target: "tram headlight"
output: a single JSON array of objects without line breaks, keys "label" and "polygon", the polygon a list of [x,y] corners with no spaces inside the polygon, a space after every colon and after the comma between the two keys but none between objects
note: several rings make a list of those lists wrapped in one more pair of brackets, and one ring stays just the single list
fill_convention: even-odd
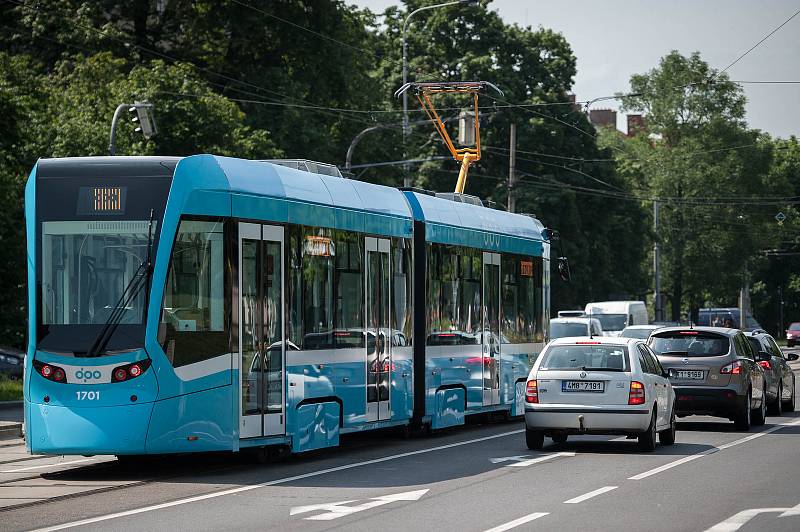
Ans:
[{"label": "tram headlight", "polygon": [[34,359],[33,364],[34,368],[42,377],[55,382],[66,382],[66,374],[63,368],[51,364],[47,364]]},{"label": "tram headlight", "polygon": [[139,361],[115,368],[112,373],[112,382],[123,382],[137,377],[141,375],[151,366],[151,359],[145,359],[140,361]]}]

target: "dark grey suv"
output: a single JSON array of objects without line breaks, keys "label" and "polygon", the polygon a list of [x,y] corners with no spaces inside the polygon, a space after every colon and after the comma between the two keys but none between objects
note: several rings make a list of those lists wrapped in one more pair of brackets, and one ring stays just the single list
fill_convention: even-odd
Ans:
[{"label": "dark grey suv", "polygon": [[795,403],[795,380],[793,372],[787,361],[799,359],[798,355],[794,353],[784,355],[774,339],[767,333],[762,330],[757,330],[745,333],[755,353],[756,360],[763,369],[765,376],[768,410],[775,415],[781,415],[784,410],[793,412]]},{"label": "dark grey suv", "polygon": [[738,329],[711,327],[673,327],[658,330],[650,336],[649,344],[668,373],[676,395],[676,414],[680,417],[696,414],[723,417],[733,420],[739,430],[749,430],[751,424],[762,425],[766,418],[765,376],[762,367],[756,362],[755,353],[744,334]]}]

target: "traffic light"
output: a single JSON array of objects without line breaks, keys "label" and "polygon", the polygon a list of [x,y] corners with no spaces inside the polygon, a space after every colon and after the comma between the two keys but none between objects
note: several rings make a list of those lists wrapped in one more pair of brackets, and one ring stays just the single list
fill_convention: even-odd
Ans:
[{"label": "traffic light", "polygon": [[157,131],[156,125],[153,112],[153,104],[145,102],[135,102],[128,110],[136,115],[131,119],[137,126],[135,131],[140,132],[144,135],[145,139],[149,139],[158,132]]}]

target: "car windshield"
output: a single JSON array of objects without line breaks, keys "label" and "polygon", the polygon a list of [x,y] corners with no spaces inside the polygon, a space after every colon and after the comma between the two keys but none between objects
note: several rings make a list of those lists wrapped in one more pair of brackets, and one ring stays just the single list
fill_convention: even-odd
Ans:
[{"label": "car windshield", "polygon": [[627,320],[628,316],[625,314],[592,314],[591,318],[596,318],[600,321],[604,331],[622,331],[627,325]]},{"label": "car windshield", "polygon": [[688,357],[700,357],[719,356],[728,353],[730,346],[730,342],[726,336],[701,331],[688,330],[684,331],[675,331],[656,334],[651,337],[649,343],[655,353],[661,355],[673,353]]},{"label": "car windshield", "polygon": [[546,352],[539,369],[544,370],[566,370],[589,369],[621,371],[628,371],[629,367],[626,346],[596,344],[594,345],[579,344],[577,345],[559,345],[551,346]]},{"label": "car windshield", "polygon": [[[141,273],[140,266],[146,259],[148,248],[148,221],[48,221],[43,223],[42,242],[42,325],[85,325],[104,324],[113,311],[126,287],[134,276]],[[144,312],[145,292],[141,291],[123,310],[121,324],[141,324]]]},{"label": "car windshield", "polygon": [[653,329],[647,328],[627,328],[622,331],[620,336],[629,338],[646,339],[649,337]]},{"label": "car windshield", "polygon": [[583,336],[588,336],[588,325],[585,323],[571,323],[553,322],[550,327],[550,338],[553,339],[566,337]]}]

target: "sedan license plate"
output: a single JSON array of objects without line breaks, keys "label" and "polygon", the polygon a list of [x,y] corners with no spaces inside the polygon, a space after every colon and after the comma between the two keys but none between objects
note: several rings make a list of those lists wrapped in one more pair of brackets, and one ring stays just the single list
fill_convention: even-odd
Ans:
[{"label": "sedan license plate", "polygon": [[593,392],[602,393],[604,390],[604,381],[562,381],[562,392]]},{"label": "sedan license plate", "polygon": [[704,372],[700,370],[678,370],[674,373],[677,379],[690,380],[702,380],[704,377]]}]

